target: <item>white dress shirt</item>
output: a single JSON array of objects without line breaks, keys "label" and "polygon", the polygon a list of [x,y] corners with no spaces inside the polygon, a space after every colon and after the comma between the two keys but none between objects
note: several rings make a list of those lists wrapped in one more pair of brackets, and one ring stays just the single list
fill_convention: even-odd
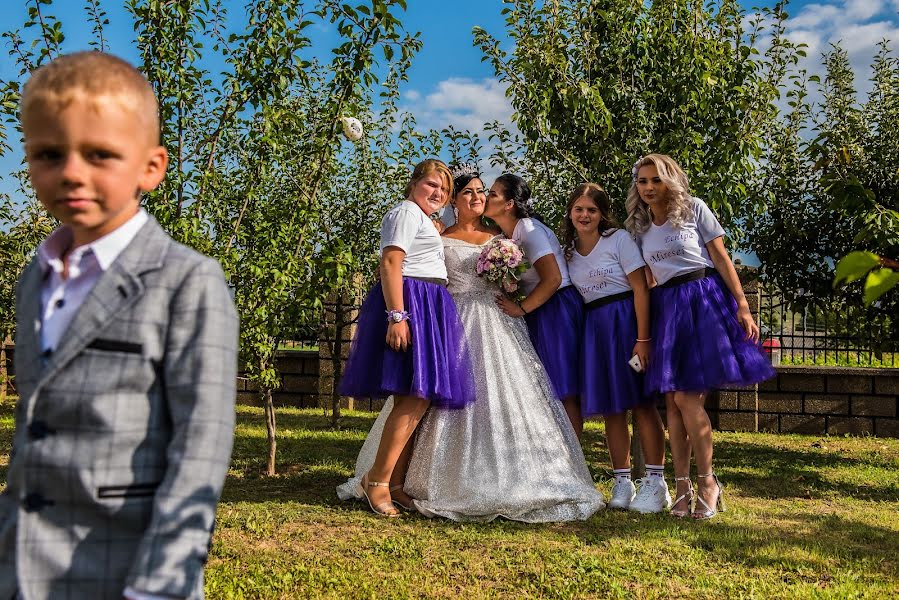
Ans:
[{"label": "white dress shirt", "polygon": [[[73,234],[67,226],[62,226],[52,233],[38,248],[37,256],[45,275],[41,296],[41,318],[40,331],[41,349],[46,352],[55,350],[75,315],[101,276],[133,239],[150,217],[142,208],[132,218],[115,230],[89,244],[71,249]],[[67,252],[68,276],[63,276],[65,267],[63,259]]]}]

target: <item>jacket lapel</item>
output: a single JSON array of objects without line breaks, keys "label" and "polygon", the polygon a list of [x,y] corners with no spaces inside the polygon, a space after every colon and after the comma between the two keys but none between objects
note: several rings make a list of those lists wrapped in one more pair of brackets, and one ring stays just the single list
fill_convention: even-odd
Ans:
[{"label": "jacket lapel", "polygon": [[140,276],[144,273],[160,268],[171,241],[152,216],[129,244],[103,274],[76,313],[61,339],[59,347],[54,351],[40,377],[40,383],[47,381],[79,353],[119,314],[134,303],[143,295],[145,288]]}]

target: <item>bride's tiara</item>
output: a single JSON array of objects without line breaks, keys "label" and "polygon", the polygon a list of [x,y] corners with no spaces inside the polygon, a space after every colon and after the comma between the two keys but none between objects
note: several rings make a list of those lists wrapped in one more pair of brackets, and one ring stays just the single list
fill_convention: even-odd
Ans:
[{"label": "bride's tiara", "polygon": [[476,177],[480,175],[477,165],[474,163],[459,163],[450,168],[450,173],[454,180],[464,176]]}]

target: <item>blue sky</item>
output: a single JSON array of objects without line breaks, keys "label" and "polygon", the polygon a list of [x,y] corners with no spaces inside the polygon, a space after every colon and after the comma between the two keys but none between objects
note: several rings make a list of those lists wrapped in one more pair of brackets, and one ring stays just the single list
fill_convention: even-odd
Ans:
[{"label": "blue sky", "polygon": [[[458,128],[478,130],[483,123],[496,119],[509,121],[511,110],[502,85],[494,78],[491,66],[480,61],[480,52],[472,46],[471,28],[477,24],[501,38],[504,27],[501,0],[457,0],[453,2],[426,0],[408,0],[409,9],[400,18],[409,30],[420,31],[424,46],[414,62],[409,81],[403,88],[403,103],[413,113],[422,127],[442,127],[452,124]],[[899,41],[899,0],[798,0],[791,3],[789,29],[790,36],[809,45],[809,68],[816,71],[820,55],[833,42],[842,40],[860,77],[859,87],[866,90],[867,67],[878,41],[883,38]],[[82,13],[83,2],[56,0],[49,12],[62,19],[67,39],[64,48],[68,51],[86,48],[91,35]],[[102,3],[111,19],[107,31],[113,51],[136,63],[137,57],[131,47],[133,32],[122,0],[106,0]],[[25,21],[26,7],[24,0],[6,0],[4,23],[18,24]],[[0,54],[0,77],[6,79],[16,73],[11,57]],[[20,155],[0,158],[0,174],[7,174],[20,161]],[[746,6],[774,4],[773,0],[743,0]],[[244,1],[232,0],[232,14],[239,15]],[[10,188],[6,177],[0,183],[0,191]]]}]

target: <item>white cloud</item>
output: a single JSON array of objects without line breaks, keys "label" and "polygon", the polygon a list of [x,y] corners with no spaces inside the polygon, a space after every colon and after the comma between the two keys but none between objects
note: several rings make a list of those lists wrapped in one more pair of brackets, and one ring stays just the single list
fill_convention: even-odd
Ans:
[{"label": "white cloud", "polygon": [[880,13],[884,8],[884,4],[883,0],[845,0],[845,8],[848,18],[862,20],[866,20]]},{"label": "white cloud", "polygon": [[410,108],[424,127],[442,128],[451,125],[457,128],[481,132],[485,123],[495,120],[510,123],[513,110],[505,92],[507,86],[492,78],[477,80],[462,78],[452,78],[438,82],[435,90],[429,93],[420,102],[414,102]]},{"label": "white cloud", "polygon": [[822,54],[828,53],[836,43],[840,45],[847,53],[851,65],[856,75],[856,84],[862,99],[870,89],[870,65],[881,41],[885,39],[891,42],[892,47],[899,53],[899,15],[895,14],[899,7],[899,0],[831,0],[804,5],[798,13],[787,21],[787,36],[793,41],[807,44],[807,56],[801,66],[813,74],[823,75]]},{"label": "white cloud", "polygon": [[493,150],[484,132],[484,125],[497,120],[517,133],[512,117],[513,109],[505,93],[508,86],[492,78],[479,79],[459,78],[450,78],[437,83],[433,89],[424,93],[412,89],[403,96],[408,103],[402,107],[415,115],[418,126],[422,129],[442,129],[453,125],[457,130],[478,133],[481,137],[483,148],[481,159],[482,179],[489,185],[501,172],[488,164],[488,159]]},{"label": "white cloud", "polygon": [[808,29],[818,27],[834,21],[841,17],[841,13],[840,8],[834,5],[809,4],[805,6],[801,12],[790,20],[790,26],[799,29]]},{"label": "white cloud", "polygon": [[867,24],[849,24],[839,31],[835,31],[831,39],[833,41],[839,41],[841,46],[846,49],[850,56],[856,55],[873,55],[873,51],[882,40],[886,39],[894,42],[899,42],[899,24],[881,21]]}]

